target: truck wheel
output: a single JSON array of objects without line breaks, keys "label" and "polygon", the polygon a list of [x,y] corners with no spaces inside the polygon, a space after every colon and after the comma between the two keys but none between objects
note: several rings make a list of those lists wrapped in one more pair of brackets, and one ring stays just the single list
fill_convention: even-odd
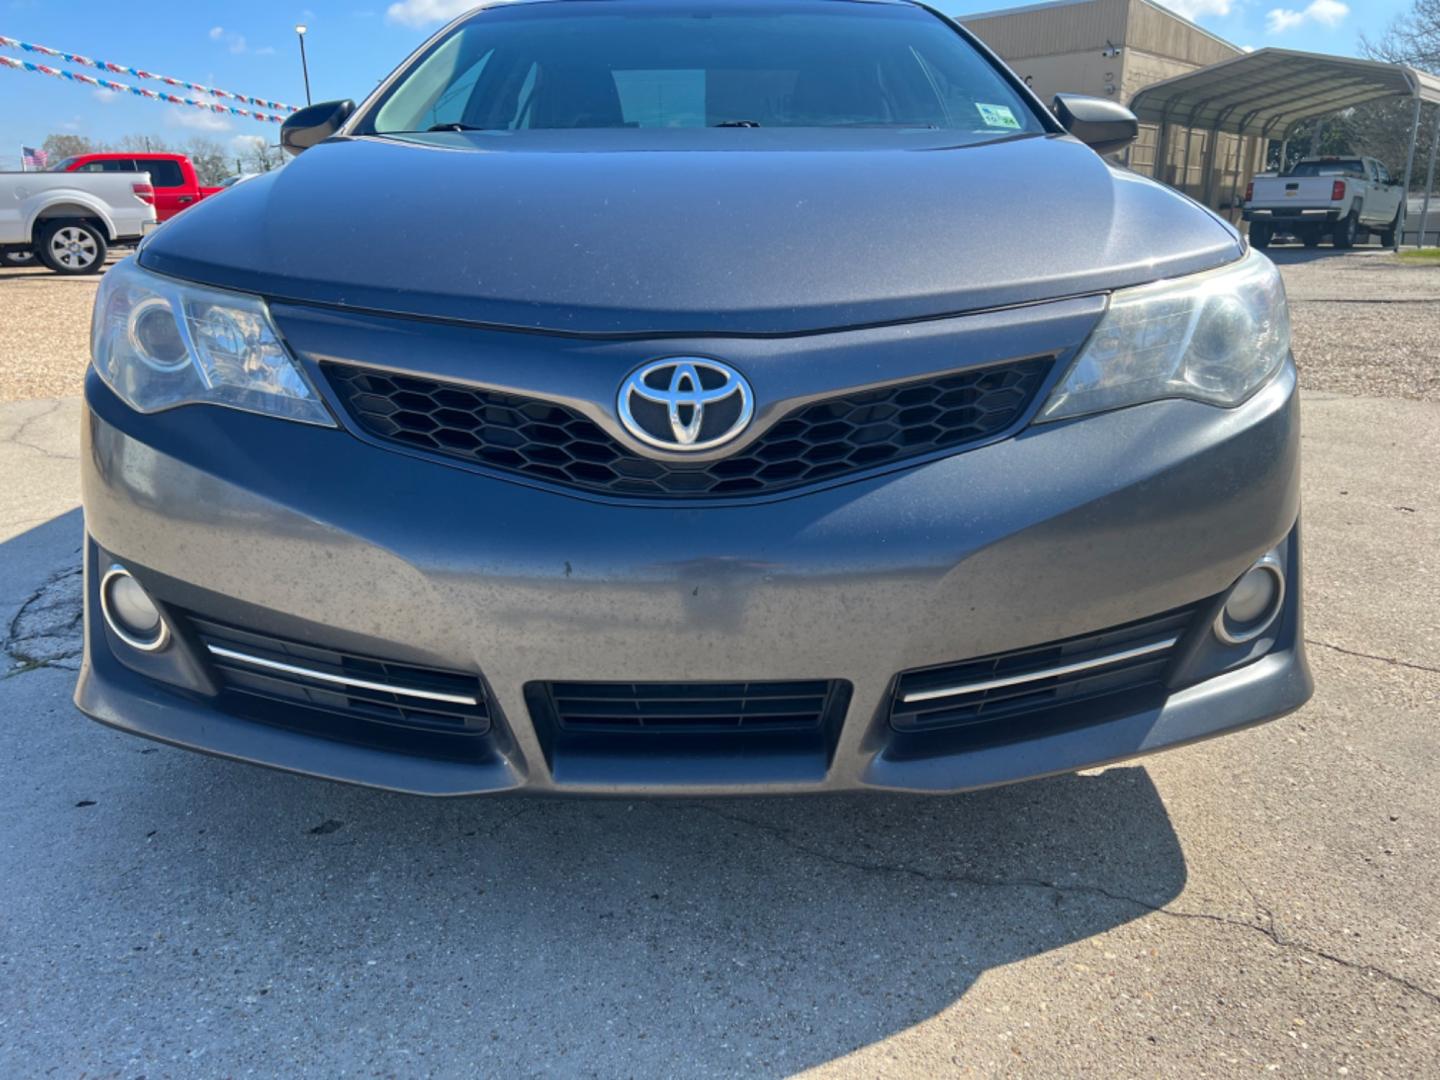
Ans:
[{"label": "truck wheel", "polygon": [[1338,249],[1350,249],[1354,247],[1358,238],[1359,226],[1357,215],[1352,212],[1336,226],[1333,235],[1334,246]]},{"label": "truck wheel", "polygon": [[78,275],[96,273],[102,269],[107,255],[107,243],[103,234],[86,222],[61,220],[47,224],[41,231],[37,246],[37,253],[41,262],[54,272],[64,275]]},{"label": "truck wheel", "polygon": [[1406,220],[1406,208],[1403,204],[1397,211],[1395,220],[1384,230],[1380,234],[1382,247],[1393,248],[1398,238],[1403,238],[1403,233]]},{"label": "truck wheel", "polygon": [[1267,223],[1257,222],[1250,223],[1249,230],[1249,241],[1251,246],[1258,250],[1266,250],[1270,245],[1273,238],[1273,226]]},{"label": "truck wheel", "polygon": [[36,258],[33,251],[10,251],[0,253],[0,265],[15,268],[28,268],[36,265]]}]

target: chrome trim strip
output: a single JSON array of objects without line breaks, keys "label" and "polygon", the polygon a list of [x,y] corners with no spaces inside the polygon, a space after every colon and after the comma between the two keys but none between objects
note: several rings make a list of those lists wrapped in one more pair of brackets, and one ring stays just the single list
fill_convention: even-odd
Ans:
[{"label": "chrome trim strip", "polygon": [[905,695],[902,700],[908,704],[988,691],[1096,669],[1166,651],[1177,645],[1181,637],[1177,635],[1168,638],[1103,656],[1026,674],[930,691],[923,691]]},{"label": "chrome trim strip", "polygon": [[332,674],[250,655],[210,643],[207,648],[213,655],[242,663],[332,684],[388,693],[425,700],[472,706],[479,705],[478,699],[472,696],[456,695],[402,687]]}]

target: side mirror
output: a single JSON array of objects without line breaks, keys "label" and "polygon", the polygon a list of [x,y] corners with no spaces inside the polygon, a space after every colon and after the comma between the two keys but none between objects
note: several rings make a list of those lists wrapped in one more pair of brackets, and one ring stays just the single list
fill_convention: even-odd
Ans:
[{"label": "side mirror", "polygon": [[1115,153],[1127,147],[1139,136],[1139,121],[1132,112],[1115,102],[1106,99],[1072,94],[1056,95],[1052,108],[1055,114],[1067,131],[1102,155]]},{"label": "side mirror", "polygon": [[356,106],[353,100],[346,100],[311,105],[290,115],[283,123],[280,135],[281,146],[292,155],[296,155],[334,135],[355,111]]}]

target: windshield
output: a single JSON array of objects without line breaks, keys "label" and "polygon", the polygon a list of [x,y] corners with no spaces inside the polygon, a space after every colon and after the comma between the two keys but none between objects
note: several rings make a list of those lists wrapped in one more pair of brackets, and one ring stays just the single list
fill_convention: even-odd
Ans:
[{"label": "windshield", "polygon": [[360,135],[445,130],[751,127],[911,127],[951,129],[997,136],[1045,132],[1045,126],[1003,76],[953,28],[922,9],[894,5],[828,4],[663,7],[622,1],[602,4],[541,4],[492,8],[476,14],[430,48],[394,84],[355,129]]},{"label": "windshield", "polygon": [[1358,160],[1337,160],[1329,161],[1301,162],[1295,166],[1289,176],[1294,177],[1322,177],[1352,175],[1365,175],[1366,171],[1362,162]]}]

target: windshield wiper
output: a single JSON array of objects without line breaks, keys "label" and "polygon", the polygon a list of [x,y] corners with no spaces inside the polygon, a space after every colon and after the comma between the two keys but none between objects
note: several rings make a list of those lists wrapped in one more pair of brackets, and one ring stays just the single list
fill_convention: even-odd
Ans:
[{"label": "windshield wiper", "polygon": [[479,131],[494,130],[494,129],[457,122],[437,124],[427,129],[427,133],[442,132]]},{"label": "windshield wiper", "polygon": [[760,122],[753,120],[730,120],[717,123],[713,126],[719,128],[761,128]]}]

